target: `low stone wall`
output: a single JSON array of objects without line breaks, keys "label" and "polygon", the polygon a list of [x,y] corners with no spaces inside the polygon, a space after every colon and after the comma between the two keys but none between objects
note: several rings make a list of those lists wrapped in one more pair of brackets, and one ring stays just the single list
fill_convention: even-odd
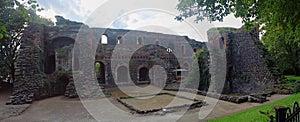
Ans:
[{"label": "low stone wall", "polygon": [[[207,105],[207,103],[204,103],[206,102],[200,100],[192,99],[185,97],[181,96],[177,96],[169,93],[160,93],[155,95],[170,95],[172,96],[181,98],[191,100],[195,102],[190,105],[186,104],[178,106],[163,108],[158,109],[146,110],[145,111],[139,110],[123,101],[121,100],[124,99],[133,99],[136,97],[130,97],[132,96],[127,97],[123,97],[117,98],[117,101],[124,105],[125,106],[132,111],[139,114],[144,114],[157,113],[166,114],[164,113],[174,112],[181,109],[185,108],[192,109],[199,107],[201,107],[205,105]],[[145,95],[148,96],[153,96],[151,95]],[[137,96],[140,97],[145,97],[143,96]]]},{"label": "low stone wall", "polygon": [[76,93],[76,89],[73,78],[72,76],[69,80],[69,82],[67,86],[66,85],[66,90],[64,94],[65,97],[72,98],[77,98],[78,96],[77,91]]},{"label": "low stone wall", "polygon": [[241,104],[239,103],[249,102],[253,102],[262,103],[268,101],[266,98],[266,97],[274,94],[273,92],[269,93],[257,94],[246,95],[238,96],[229,95],[213,93],[204,91],[201,91],[193,89],[182,88],[183,89],[165,89],[163,90],[174,91],[180,91],[192,93],[200,95],[207,96],[212,98],[216,98],[217,99],[234,103]]}]

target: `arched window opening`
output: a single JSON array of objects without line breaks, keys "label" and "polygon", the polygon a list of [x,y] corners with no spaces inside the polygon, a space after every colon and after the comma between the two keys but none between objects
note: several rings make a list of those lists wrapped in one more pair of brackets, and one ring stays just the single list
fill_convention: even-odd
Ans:
[{"label": "arched window opening", "polygon": [[124,66],[120,66],[117,70],[117,79],[118,83],[121,83],[128,82],[129,78],[128,73],[128,68]]},{"label": "arched window opening", "polygon": [[108,37],[106,35],[102,35],[101,38],[101,44],[108,44]]},{"label": "arched window opening", "polygon": [[104,63],[100,62],[96,62],[95,65],[95,70],[96,76],[99,82],[99,83],[104,84],[105,84],[105,67]]},{"label": "arched window opening", "polygon": [[224,46],[225,42],[224,37],[221,37],[220,42],[220,48],[223,49],[224,49],[225,45]]},{"label": "arched window opening", "polygon": [[195,54],[197,51],[197,49],[195,48],[193,50]]},{"label": "arched window opening", "polygon": [[139,81],[150,81],[149,76],[149,69],[145,67],[144,67],[140,69],[139,72]]},{"label": "arched window opening", "polygon": [[183,54],[187,53],[186,52],[185,47],[185,45],[182,45],[181,48],[182,55]]},{"label": "arched window opening", "polygon": [[117,44],[123,44],[123,41],[122,36],[118,36],[117,39]]}]

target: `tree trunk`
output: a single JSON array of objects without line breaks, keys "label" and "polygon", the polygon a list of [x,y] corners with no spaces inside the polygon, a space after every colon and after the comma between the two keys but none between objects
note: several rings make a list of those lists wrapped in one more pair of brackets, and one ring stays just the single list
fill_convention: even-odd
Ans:
[{"label": "tree trunk", "polygon": [[10,70],[11,79],[10,82],[13,83],[15,82],[15,67],[14,63],[11,63]]}]

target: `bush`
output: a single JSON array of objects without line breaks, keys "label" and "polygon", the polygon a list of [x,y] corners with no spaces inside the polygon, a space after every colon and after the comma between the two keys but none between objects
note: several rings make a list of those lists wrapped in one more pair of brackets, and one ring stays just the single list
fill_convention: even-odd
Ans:
[{"label": "bush", "polygon": [[299,93],[300,91],[300,81],[294,83],[294,87],[293,92],[295,93]]}]

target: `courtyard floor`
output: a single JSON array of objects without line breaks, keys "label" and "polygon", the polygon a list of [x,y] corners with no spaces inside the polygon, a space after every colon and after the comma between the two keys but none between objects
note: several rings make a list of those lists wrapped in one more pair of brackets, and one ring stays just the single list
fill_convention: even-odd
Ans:
[{"label": "courtyard floor", "polygon": [[[78,98],[73,99],[69,99],[62,96],[55,97],[37,101],[30,105],[13,106],[9,106],[5,105],[5,102],[9,96],[11,92],[0,92],[0,121],[7,122],[40,121],[47,122],[62,122],[60,121],[69,122],[73,122],[78,121],[83,122],[92,121],[96,121],[90,113],[86,110],[84,106]],[[212,119],[222,117],[245,110],[249,109],[266,104],[285,98],[290,95],[274,95],[267,99],[271,100],[262,104],[256,103],[247,103],[237,104],[219,100],[216,105],[211,112],[205,119]],[[97,104],[106,104],[107,99],[115,106],[121,110],[127,112],[130,116],[130,110],[118,102],[114,97],[125,96],[114,88],[107,89],[112,93],[112,97],[107,98],[106,100],[104,99],[97,100]],[[199,121],[198,116],[199,108],[187,111],[183,117],[178,121],[186,121],[190,122]],[[150,116],[142,116],[144,121],[149,121],[156,117],[154,114]],[[116,118],[112,121],[123,121],[118,119],[118,117],[113,116],[117,113],[109,113],[111,111],[104,111],[111,115],[111,118]],[[196,99],[204,100],[205,96],[197,95]],[[173,91],[167,91],[163,90],[162,92],[177,94]],[[123,89],[133,89],[132,87],[128,86],[124,86]],[[190,96],[190,93],[185,93],[184,92],[185,96]],[[204,106],[203,109],[211,106]],[[131,93],[136,95],[138,93]],[[167,116],[168,115],[162,115]]]}]

